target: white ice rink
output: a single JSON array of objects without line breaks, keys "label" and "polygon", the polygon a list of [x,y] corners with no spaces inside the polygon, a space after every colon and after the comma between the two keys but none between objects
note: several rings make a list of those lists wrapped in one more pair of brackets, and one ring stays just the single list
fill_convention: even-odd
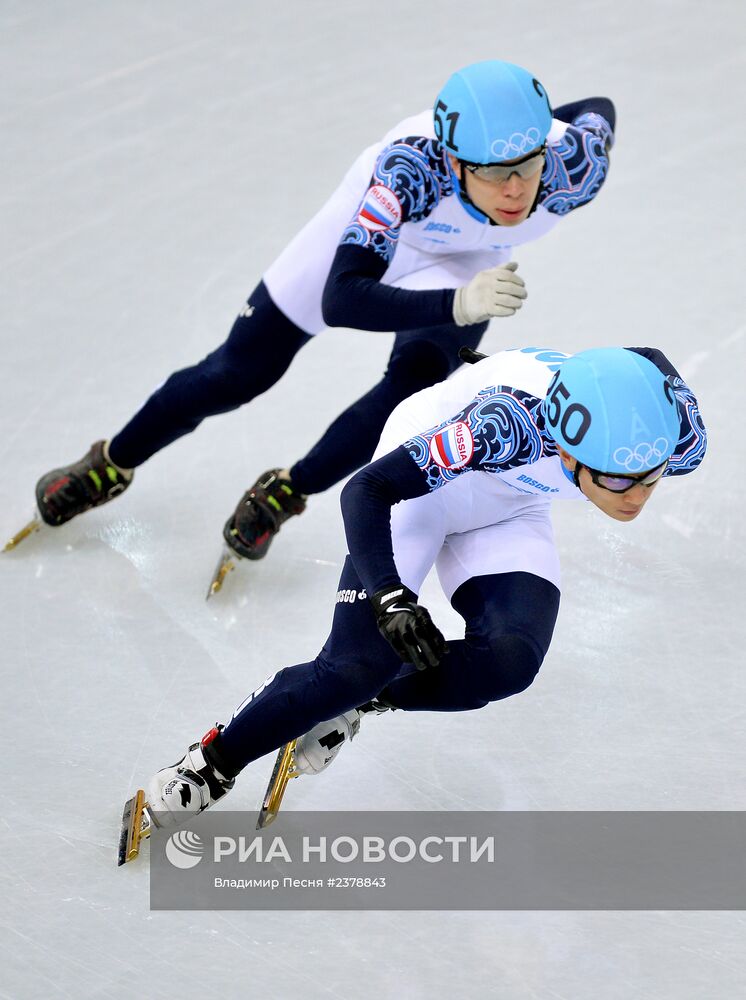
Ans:
[{"label": "white ice rink", "polygon": [[[372,721],[328,773],[290,786],[286,806],[311,809],[726,810],[746,806],[744,626],[744,121],[745,21],[742,0],[630,0],[367,4],[338,0],[270,4],[187,0],[0,0],[1,532],[10,536],[31,513],[37,477],[118,430],[160,380],[219,344],[265,266],[328,195],[357,152],[406,115],[427,107],[451,70],[480,58],[503,57],[532,68],[557,104],[596,93],[612,97],[618,109],[618,136],[609,181],[599,200],[517,255],[530,296],[519,316],[492,323],[485,349],[534,343],[572,351],[600,344],[657,345],[671,357],[697,392],[711,439],[702,470],[661,487],[639,522],[624,527],[576,504],[556,511],[566,590],[554,642],[537,681],[526,693],[477,713],[448,716],[400,713]],[[311,343],[278,386],[244,410],[214,419],[143,466],[125,498],[0,558],[3,613],[0,778],[0,992],[2,1000],[221,998],[497,998],[507,1000],[724,1000],[746,995],[744,913],[651,912],[563,913],[150,913],[147,857],[118,870],[113,859],[123,799],[156,769],[172,761],[274,669],[313,657],[326,635],[345,549],[336,489],[313,500],[306,515],[283,531],[266,562],[242,568],[220,599],[204,604],[224,519],[259,471],[298,459],[339,411],[377,380],[391,345],[389,335],[335,330]],[[235,809],[255,809],[268,776],[269,758],[245,770],[229,803]],[[431,582],[422,597],[453,635],[459,620]]]}]

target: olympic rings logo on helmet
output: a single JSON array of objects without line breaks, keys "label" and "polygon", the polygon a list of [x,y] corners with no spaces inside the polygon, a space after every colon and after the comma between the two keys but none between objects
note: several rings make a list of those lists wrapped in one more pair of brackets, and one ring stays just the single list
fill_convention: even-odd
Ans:
[{"label": "olympic rings logo on helmet", "polygon": [[495,139],[491,146],[491,152],[499,161],[505,159],[514,159],[530,151],[540,145],[541,135],[537,128],[531,126],[526,133],[516,132],[512,133],[509,139]]},{"label": "olympic rings logo on helmet", "polygon": [[659,436],[654,443],[642,442],[636,445],[634,449],[627,447],[620,447],[615,450],[612,457],[614,461],[623,466],[629,471],[634,473],[653,468],[660,464],[669,456],[671,451],[668,439]]}]

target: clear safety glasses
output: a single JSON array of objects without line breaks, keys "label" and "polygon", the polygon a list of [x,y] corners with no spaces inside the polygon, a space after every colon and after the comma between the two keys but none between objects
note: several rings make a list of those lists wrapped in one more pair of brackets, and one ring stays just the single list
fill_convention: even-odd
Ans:
[{"label": "clear safety glasses", "polygon": [[507,164],[496,163],[492,164],[476,164],[462,161],[465,168],[472,174],[480,179],[494,183],[504,183],[514,174],[525,180],[536,175],[539,171],[543,169],[546,147],[542,146],[541,148],[520,161]]}]

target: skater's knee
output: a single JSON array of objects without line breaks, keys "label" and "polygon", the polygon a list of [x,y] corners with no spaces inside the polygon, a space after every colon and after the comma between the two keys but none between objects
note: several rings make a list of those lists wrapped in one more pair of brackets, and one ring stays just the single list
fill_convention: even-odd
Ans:
[{"label": "skater's knee", "polygon": [[244,404],[273,385],[276,380],[275,372],[261,365],[255,368],[237,356],[224,344],[192,368],[175,374],[164,385],[165,393],[172,397],[175,391],[181,393],[187,406],[192,407],[197,400],[201,401],[203,406],[214,412],[225,412]]},{"label": "skater's knee", "polygon": [[482,662],[476,687],[480,698],[487,702],[499,700],[525,691],[533,682],[540,668],[541,661],[530,644],[517,635],[503,635],[491,638],[479,657]]},{"label": "skater's knee", "polygon": [[331,682],[338,697],[339,704],[356,706],[374,698],[387,683],[393,678],[400,668],[399,661],[388,662],[388,657],[376,658],[367,658],[364,653],[356,651],[355,656],[342,656],[330,654],[324,649],[317,659],[317,664],[320,671],[327,679],[327,684],[333,678]]},{"label": "skater's knee", "polygon": [[195,395],[209,397],[218,408],[225,410],[234,409],[253,398],[262,388],[256,384],[256,380],[248,380],[242,366],[234,361],[228,352],[216,353],[210,357],[195,371]]}]

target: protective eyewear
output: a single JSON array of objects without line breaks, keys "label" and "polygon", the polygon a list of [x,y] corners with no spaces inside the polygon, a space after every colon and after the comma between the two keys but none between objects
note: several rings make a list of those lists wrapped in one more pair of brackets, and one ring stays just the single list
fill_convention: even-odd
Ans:
[{"label": "protective eyewear", "polygon": [[[650,487],[657,483],[663,475],[669,463],[668,458],[664,463],[640,477],[636,477],[603,473],[585,466],[594,484],[606,490],[619,494],[624,493],[636,486],[640,485]],[[579,462],[576,471],[576,476],[582,466]]]},{"label": "protective eyewear", "polygon": [[543,168],[546,149],[544,146],[521,161],[507,164],[496,163],[492,164],[476,164],[463,161],[464,168],[480,179],[494,183],[505,183],[514,173],[524,180],[536,175]]}]

